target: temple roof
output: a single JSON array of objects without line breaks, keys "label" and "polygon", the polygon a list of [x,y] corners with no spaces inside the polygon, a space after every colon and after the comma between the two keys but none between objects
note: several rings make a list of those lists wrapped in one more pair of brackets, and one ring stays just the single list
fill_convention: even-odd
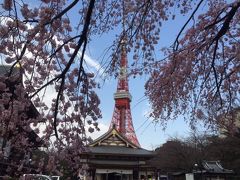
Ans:
[{"label": "temple roof", "polygon": [[136,148],[140,148],[134,144],[120,133],[115,127],[114,125],[111,129],[110,129],[104,134],[95,140],[91,143],[89,145],[90,147],[97,146],[112,146],[125,147]]},{"label": "temple roof", "polygon": [[88,145],[89,150],[92,154],[96,154],[115,155],[122,155],[141,156],[153,156],[154,154],[153,152],[139,147],[134,144],[118,132],[115,127],[112,127],[111,129],[101,136]]},{"label": "temple roof", "polygon": [[[10,72],[10,70],[12,66],[8,65],[0,65],[0,75],[5,75]],[[13,74],[17,73],[18,72],[19,72],[15,66],[13,69]]]},{"label": "temple roof", "polygon": [[221,164],[220,161],[203,161],[202,165],[203,165],[204,170],[205,170],[209,173],[218,173],[216,174],[222,173],[226,174],[227,173],[233,173],[233,171],[232,170],[224,169]]},{"label": "temple roof", "polygon": [[145,156],[152,156],[155,154],[151,151],[150,151],[140,148],[131,148],[127,147],[113,146],[98,146],[94,147],[89,147],[90,152],[94,154],[98,154],[115,155],[123,155],[140,156],[138,155]]}]

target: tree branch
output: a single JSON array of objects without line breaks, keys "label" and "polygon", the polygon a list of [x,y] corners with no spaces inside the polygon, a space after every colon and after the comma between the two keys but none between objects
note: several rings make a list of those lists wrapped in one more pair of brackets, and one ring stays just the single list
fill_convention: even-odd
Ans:
[{"label": "tree branch", "polygon": [[232,8],[227,15],[226,19],[223,24],[220,30],[217,34],[213,40],[213,42],[220,39],[229,29],[230,23],[234,16],[240,6],[240,2],[238,2],[238,4],[237,2],[235,6],[234,4]]},{"label": "tree branch", "polygon": [[87,38],[87,34],[89,27],[91,19],[92,12],[94,8],[95,0],[91,0],[89,5],[87,14],[82,33],[78,42],[78,44],[68,62],[65,68],[62,72],[62,73],[58,75],[54,78],[45,84],[33,93],[30,97],[31,98],[35,96],[38,93],[44,88],[53,82],[58,79],[63,78],[70,68],[76,56],[82,45],[86,40]]},{"label": "tree branch", "polygon": [[178,49],[179,43],[179,38],[182,33],[190,21],[192,19],[199,8],[203,1],[204,0],[200,0],[200,1],[195,9],[190,16],[187,21],[181,29],[178,34],[173,45],[174,52],[175,51],[179,50]]}]

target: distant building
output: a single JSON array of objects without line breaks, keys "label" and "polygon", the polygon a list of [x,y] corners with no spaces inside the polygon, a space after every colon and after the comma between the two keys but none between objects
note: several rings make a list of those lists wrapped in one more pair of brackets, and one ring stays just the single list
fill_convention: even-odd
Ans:
[{"label": "distant building", "polygon": [[194,180],[200,180],[204,179],[209,180],[229,180],[229,176],[233,174],[233,171],[231,170],[226,169],[221,165],[220,161],[203,161],[201,166],[197,168],[193,171],[194,176]]},{"label": "distant building", "polygon": [[221,161],[203,161],[202,164],[198,165],[199,164],[195,164],[193,171],[194,172],[188,173],[180,172],[172,173],[170,177],[169,175],[169,180],[229,180],[231,176],[235,173],[231,170],[230,170],[223,168],[220,162]]},{"label": "distant building", "polygon": [[223,116],[219,116],[218,118],[219,124],[219,133],[220,137],[225,137],[231,135],[229,136],[236,134],[236,133],[240,133],[240,108],[236,108],[229,112],[228,115]]}]

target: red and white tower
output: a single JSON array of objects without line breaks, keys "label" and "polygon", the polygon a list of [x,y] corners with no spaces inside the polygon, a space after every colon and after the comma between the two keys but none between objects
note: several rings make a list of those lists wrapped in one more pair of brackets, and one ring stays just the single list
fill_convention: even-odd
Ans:
[{"label": "red and white tower", "polygon": [[115,127],[119,132],[131,142],[137,146],[140,147],[133,125],[132,120],[130,105],[131,99],[132,98],[130,93],[129,92],[128,82],[127,67],[128,62],[127,59],[127,54],[126,50],[125,41],[122,41],[121,46],[120,68],[120,70],[118,80],[117,91],[114,95],[115,102],[115,106],[112,119],[110,126],[110,128]]}]

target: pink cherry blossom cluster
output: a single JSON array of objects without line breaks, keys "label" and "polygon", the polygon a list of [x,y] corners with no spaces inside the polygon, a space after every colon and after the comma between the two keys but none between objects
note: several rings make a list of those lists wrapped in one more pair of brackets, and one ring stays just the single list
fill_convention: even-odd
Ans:
[{"label": "pink cherry blossom cluster", "polygon": [[[0,31],[0,56],[5,60],[8,70],[1,78],[0,85],[0,93],[1,137],[7,142],[11,142],[11,150],[18,151],[24,154],[31,153],[34,157],[34,151],[38,146],[31,141],[41,142],[41,146],[47,147],[46,153],[55,152],[53,156],[46,157],[36,160],[32,160],[31,165],[37,172],[54,172],[59,165],[60,161],[67,161],[69,166],[77,172],[80,165],[76,160],[81,152],[85,149],[84,146],[88,141],[88,137],[86,137],[86,131],[90,131],[99,130],[97,121],[101,116],[101,112],[98,107],[101,102],[95,92],[96,84],[93,73],[86,72],[84,58],[79,56],[79,52],[83,51],[84,45],[88,43],[89,24],[92,17],[90,3],[85,3],[85,11],[81,13],[82,19],[75,25],[79,29],[84,29],[82,33],[78,31],[72,33],[72,22],[68,16],[69,11],[78,3],[77,1],[69,2],[56,0],[42,1],[42,3],[37,2],[36,6],[23,1],[5,0],[2,5]],[[23,161],[24,156],[17,158],[12,158],[12,165],[9,169],[8,173],[20,174],[20,172],[26,170],[27,163]],[[13,76],[14,72],[13,69],[18,69],[20,77],[18,84],[8,82],[17,82]],[[49,100],[48,88],[52,89],[55,97]],[[3,151],[6,145],[5,141],[1,147],[1,155],[7,154]],[[32,131],[39,136],[33,138],[29,135]],[[85,121],[88,121],[89,129],[85,129]],[[18,166],[18,171],[14,172],[14,168],[10,168]],[[57,161],[54,156],[62,155]],[[46,103],[46,99],[51,101],[51,104]]]},{"label": "pink cherry blossom cluster", "polygon": [[195,20],[193,25],[177,38],[172,48],[168,48],[164,49],[167,58],[163,61],[159,61],[152,70],[150,79],[146,84],[146,94],[150,99],[153,109],[151,116],[156,119],[160,119],[164,125],[170,119],[180,115],[185,115],[193,128],[195,128],[200,119],[207,127],[218,128],[228,125],[232,126],[236,120],[231,119],[233,110],[239,107],[240,83],[239,68],[240,63],[239,58],[239,48],[240,34],[238,30],[239,24],[239,12],[240,2],[228,3],[224,1],[209,1],[207,11],[199,15],[195,14],[192,16]]}]

